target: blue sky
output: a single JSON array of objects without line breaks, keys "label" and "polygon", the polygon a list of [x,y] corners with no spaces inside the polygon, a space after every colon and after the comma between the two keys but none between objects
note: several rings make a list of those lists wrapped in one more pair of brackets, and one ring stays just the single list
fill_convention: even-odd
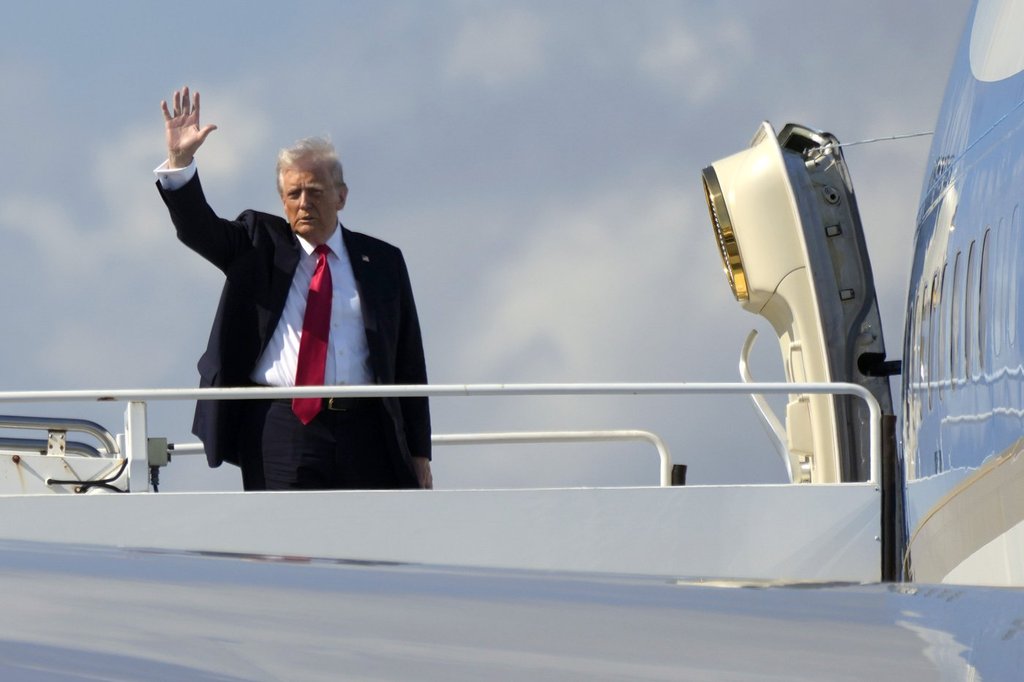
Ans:
[{"label": "blue sky", "polygon": [[[932,129],[969,3],[861,2],[727,2],[178,2],[36,2],[7,7],[0,31],[0,73],[6,92],[0,116],[5,163],[0,164],[0,239],[6,284],[3,389],[192,387],[221,284],[218,271],[177,243],[150,174],[164,155],[159,102],[185,83],[203,93],[203,120],[220,126],[202,149],[198,164],[212,205],[224,216],[250,208],[278,211],[272,166],[278,149],[307,134],[329,134],[341,151],[351,191],[343,223],[399,245],[406,254],[418,302],[433,383],[735,380],[738,352],[748,328],[771,329],[733,303],[712,240],[699,178],[701,168],[744,147],[761,121],[796,122],[828,130],[845,142]],[[642,427],[661,433],[694,482],[781,480],[782,471],[744,399],[480,399],[435,399],[435,432]],[[846,152],[872,254],[890,357],[898,357],[914,218],[928,146],[927,138],[854,147]],[[656,483],[656,457],[641,446],[537,448],[438,449],[434,474],[440,486]],[[190,405],[152,405],[149,424],[154,434],[189,442]],[[164,476],[169,485],[234,486],[236,473],[175,464]],[[48,408],[51,413],[94,417],[120,431],[119,408],[71,404]],[[764,380],[781,377],[774,341],[763,333],[755,373]]]}]

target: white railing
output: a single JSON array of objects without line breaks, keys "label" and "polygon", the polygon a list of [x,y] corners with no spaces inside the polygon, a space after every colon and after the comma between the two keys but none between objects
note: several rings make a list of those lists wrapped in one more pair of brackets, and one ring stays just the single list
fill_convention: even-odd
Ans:
[{"label": "white railing", "polygon": [[[0,429],[44,430],[49,433],[46,441],[7,438],[2,440],[3,447],[16,450],[37,451],[59,454],[64,450],[80,456],[99,457],[104,455],[111,456],[118,454],[118,447],[114,438],[104,427],[92,421],[79,419],[0,415]],[[67,440],[67,432],[84,433],[96,439],[101,445],[101,451],[88,444]]]},{"label": "white railing", "polygon": [[[128,403],[125,413],[124,451],[129,460],[129,478],[135,491],[138,481],[147,482],[147,460],[146,401],[176,400],[275,399],[299,397],[340,397],[361,398],[403,397],[488,396],[702,395],[797,394],[836,394],[858,396],[867,403],[870,415],[869,433],[870,483],[880,482],[881,458],[881,409],[873,395],[863,387],[850,383],[683,383],[526,384],[321,386],[278,388],[139,389],[0,392],[0,403],[21,403],[71,401],[120,401]],[[661,456],[661,480],[664,485],[666,468],[671,472],[671,459],[666,449],[658,449]],[[484,437],[512,436],[529,439],[540,434],[475,434]],[[572,432],[564,432],[564,439],[572,439]],[[470,438],[471,434],[455,438]]]},{"label": "white railing", "polygon": [[[672,486],[672,460],[668,447],[658,435],[644,430],[592,430],[590,431],[554,431],[433,434],[431,439],[433,445],[477,445],[565,443],[635,441],[643,441],[652,444],[659,455],[659,476],[660,486],[667,487]],[[206,453],[202,443],[175,443],[172,450],[173,454],[199,455]]]}]

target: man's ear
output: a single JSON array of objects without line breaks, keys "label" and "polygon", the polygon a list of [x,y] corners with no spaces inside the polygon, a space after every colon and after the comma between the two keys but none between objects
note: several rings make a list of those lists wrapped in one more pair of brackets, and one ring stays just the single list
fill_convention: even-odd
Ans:
[{"label": "man's ear", "polygon": [[338,189],[339,205],[339,211],[344,208],[347,198],[348,193],[348,189],[347,185],[343,183]]}]

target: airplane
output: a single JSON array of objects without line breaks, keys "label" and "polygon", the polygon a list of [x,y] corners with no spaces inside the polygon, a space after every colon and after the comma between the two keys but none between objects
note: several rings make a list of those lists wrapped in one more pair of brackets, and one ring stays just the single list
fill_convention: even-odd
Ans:
[{"label": "airplane", "polygon": [[[968,18],[934,136],[915,235],[901,363],[888,359],[853,185],[838,138],[805,125],[759,126],[748,149],[708,165],[701,174],[715,238],[732,291],[744,308],[769,320],[778,337],[787,381],[776,385],[753,381],[749,359],[753,336],[742,346],[739,384],[668,384],[374,387],[331,389],[330,395],[665,394],[733,392],[751,394],[790,479],[787,484],[688,486],[655,435],[633,432],[440,435],[452,443],[642,438],[657,449],[661,486],[633,488],[239,493],[158,493],[153,473],[189,448],[149,436],[146,403],[156,400],[252,398],[324,394],[324,388],[43,392],[0,392],[0,401],[113,400],[127,403],[122,434],[82,420],[6,418],[5,427],[43,430],[47,438],[0,441],[0,581],[10,605],[0,623],[0,670],[11,679],[793,679],[1008,680],[1024,671],[1024,508],[1018,435],[1024,404],[1017,293],[1021,216],[1013,184],[1020,175],[1022,106],[1024,2],[978,0]],[[902,372],[902,398],[892,401],[889,378]],[[786,395],[784,419],[775,415],[769,395]],[[68,433],[88,434],[98,445],[68,439]]]},{"label": "airplane", "polygon": [[[1018,290],[1024,271],[1018,264],[1022,232],[1017,170],[1024,146],[1019,130],[1024,117],[1018,91],[1024,58],[1013,36],[1024,24],[1024,6],[1019,3],[978,1],[954,65],[934,136],[917,220],[903,345],[900,461],[888,468],[897,492],[892,501],[897,523],[889,531],[904,577],[924,581],[1020,586],[1024,581],[1021,433],[1024,399],[1019,389],[1024,367]],[[898,362],[887,362],[873,281],[849,174],[836,138],[800,126],[788,125],[776,136],[767,124],[758,130],[750,149],[704,170],[704,183],[719,245],[734,294],[744,308],[768,318],[777,333],[789,381],[853,381],[872,391],[887,413],[892,411],[887,377],[900,371]],[[788,435],[772,413],[765,416],[791,469],[809,481],[861,480],[864,476],[864,414],[832,397],[795,394],[787,405]],[[772,230],[757,229],[768,221]]]}]

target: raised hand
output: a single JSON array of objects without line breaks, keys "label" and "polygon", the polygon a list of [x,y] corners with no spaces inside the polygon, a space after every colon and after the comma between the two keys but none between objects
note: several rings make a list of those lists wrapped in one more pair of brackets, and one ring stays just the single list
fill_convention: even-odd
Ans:
[{"label": "raised hand", "polygon": [[200,93],[194,92],[194,99],[190,99],[189,87],[185,86],[180,90],[174,92],[172,100],[173,113],[165,100],[160,104],[164,116],[168,154],[168,163],[171,168],[183,168],[190,164],[195,153],[212,131],[218,127],[211,124],[200,128]]}]

